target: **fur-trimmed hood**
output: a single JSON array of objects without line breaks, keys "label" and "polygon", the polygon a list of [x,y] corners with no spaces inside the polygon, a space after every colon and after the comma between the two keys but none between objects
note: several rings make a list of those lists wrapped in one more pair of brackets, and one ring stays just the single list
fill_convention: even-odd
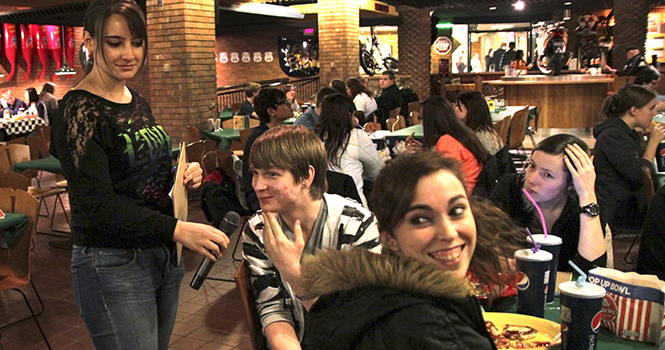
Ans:
[{"label": "fur-trimmed hood", "polygon": [[472,295],[472,285],[465,279],[460,279],[447,271],[442,271],[413,259],[389,254],[375,254],[361,248],[355,248],[345,251],[341,251],[329,249],[321,250],[314,256],[306,256],[303,261],[301,274],[302,284],[307,292],[307,297],[315,297],[370,286],[387,288],[436,297],[459,299]]}]

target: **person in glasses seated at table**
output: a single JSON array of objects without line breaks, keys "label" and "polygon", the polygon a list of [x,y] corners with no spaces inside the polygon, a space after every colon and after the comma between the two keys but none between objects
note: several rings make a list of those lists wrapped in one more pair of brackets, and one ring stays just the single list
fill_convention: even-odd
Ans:
[{"label": "person in glasses seated at table", "polygon": [[472,130],[460,122],[451,104],[444,96],[431,96],[424,101],[421,108],[423,119],[423,140],[422,144],[411,137],[406,138],[406,150],[416,151],[422,149],[433,149],[442,156],[455,159],[461,163],[461,168],[465,178],[465,182],[472,193],[485,163],[490,157],[489,153]]},{"label": "person in glasses seated at table", "polygon": [[3,92],[0,98],[0,103],[2,108],[0,110],[0,117],[4,115],[4,111],[7,110],[10,116],[16,115],[21,111],[27,110],[27,105],[23,100],[15,98],[12,94],[11,89],[7,89],[3,91]]},{"label": "person in glasses seated at table", "polygon": [[242,102],[239,110],[235,115],[248,115],[254,119],[260,119],[255,111],[254,102],[255,99],[261,89],[261,85],[257,83],[248,83],[245,88],[246,100]]},{"label": "person in glasses seated at table", "polygon": [[25,90],[24,94],[25,98],[28,102],[27,115],[36,115],[48,123],[47,109],[44,103],[39,100],[39,95],[34,87],[30,87]]},{"label": "person in glasses seated at table", "polygon": [[456,102],[453,106],[458,119],[468,127],[475,132],[478,138],[487,151],[492,155],[496,154],[504,146],[504,142],[500,138],[495,129],[492,120],[490,111],[485,97],[478,91],[466,91],[461,93],[457,97]]},{"label": "person in glasses seated at table", "polygon": [[538,143],[534,149],[525,171],[519,174],[510,174],[503,177],[495,187],[490,197],[496,206],[508,213],[518,225],[528,228],[533,234],[545,232],[537,209],[524,192],[523,189],[533,198],[542,212],[548,233],[560,237],[563,241],[560,252],[558,269],[564,271],[574,271],[568,263],[570,259],[586,272],[595,266],[605,267],[607,259],[606,246],[604,239],[604,212],[601,219],[601,210],[594,188],[596,176],[587,144],[573,135],[559,134],[547,138]]},{"label": "person in glasses seated at table", "polygon": [[364,191],[366,182],[373,182],[381,169],[385,165],[370,137],[362,130],[355,127],[356,123],[352,112],[354,108],[353,102],[350,97],[336,93],[325,97],[320,120],[315,129],[319,137],[323,140],[328,157],[329,169],[333,171],[339,172],[352,176],[364,207],[369,206]]},{"label": "person in glasses seated at table", "polygon": [[281,90],[273,88],[264,88],[259,91],[254,100],[254,104],[255,110],[260,120],[260,124],[251,131],[246,142],[242,159],[243,161],[242,184],[246,198],[247,204],[252,211],[256,211],[260,209],[260,204],[252,185],[252,173],[249,167],[250,158],[249,157],[251,148],[256,139],[268,130],[275,127],[283,124],[286,119],[293,117],[293,111],[285,93]]},{"label": "person in glasses seated at table", "polygon": [[345,250],[355,246],[380,253],[379,235],[373,214],[355,201],[338,195],[325,193],[327,186],[326,176],[327,162],[325,147],[315,133],[303,126],[284,126],[268,130],[255,141],[250,153],[250,166],[254,175],[253,184],[263,211],[250,219],[243,236],[243,254],[250,271],[251,293],[255,296],[258,313],[270,349],[300,349],[300,342],[307,337],[305,330],[307,318],[305,309],[313,302],[301,300],[303,290],[300,280],[300,262],[303,256],[314,254],[322,248]]},{"label": "person in glasses seated at table", "polygon": [[[651,124],[656,113],[657,95],[652,89],[642,86],[630,84],[619,90],[616,94],[608,96],[603,104],[602,113],[606,119],[593,126],[593,135],[596,139],[593,163],[597,172],[596,190],[607,204],[608,223],[611,228],[641,229],[647,209],[643,191],[643,174],[641,169],[644,165],[653,170],[653,163],[659,143],[665,138],[665,128],[661,123]],[[645,146],[643,136],[635,129],[650,128],[650,134]]]},{"label": "person in glasses seated at table", "polygon": [[305,300],[311,303],[304,346],[309,349],[497,349],[486,327],[481,307],[468,276],[470,270],[484,283],[501,286],[506,283],[498,273],[512,270],[507,263],[519,245],[515,244],[517,238],[524,239],[524,231],[512,224],[508,216],[487,202],[474,200],[470,197],[461,172],[455,161],[430,152],[421,152],[411,155],[401,155],[392,161],[381,171],[372,194],[372,209],[377,218],[383,251],[379,256],[357,248],[346,251],[323,250],[316,255],[303,257],[301,276]]},{"label": "person in glasses seated at table", "polygon": [[315,106],[311,106],[306,111],[296,118],[294,125],[302,125],[308,128],[313,130],[318,122],[322,109],[324,98],[327,96],[338,92],[337,90],[331,87],[326,86],[321,88],[317,93],[316,97]]}]

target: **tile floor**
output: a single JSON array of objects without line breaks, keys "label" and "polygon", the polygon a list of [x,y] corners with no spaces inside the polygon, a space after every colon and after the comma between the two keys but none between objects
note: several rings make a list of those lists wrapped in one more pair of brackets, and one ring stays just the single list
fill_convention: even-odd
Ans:
[{"label": "tile floor", "polygon": [[[245,325],[239,297],[233,283],[207,280],[198,292],[190,288],[189,283],[202,258],[196,254],[184,249],[184,262],[187,273],[182,283],[179,310],[170,349],[186,350],[216,350],[251,349],[251,344]],[[68,349],[85,350],[94,348],[74,300],[71,288],[69,263],[71,251],[51,247],[48,242],[61,240],[56,237],[38,234],[33,252],[32,276],[46,307],[44,313],[38,317],[53,349]],[[47,349],[34,321],[27,320],[1,331],[0,350]],[[28,311],[19,294],[12,291],[0,292],[0,323],[4,324],[19,315],[27,315]],[[232,278],[237,265],[230,257],[230,249],[223,259],[214,265],[210,276]],[[616,269],[626,270],[632,268],[622,260],[632,240],[632,236],[615,240]],[[198,201],[190,201],[190,221],[206,222]],[[39,308],[35,295],[29,286],[24,288],[34,307]],[[536,136],[536,142],[553,133],[553,130],[540,130]],[[591,140],[589,131],[572,130],[586,141]],[[56,222],[58,228],[66,228],[62,215],[58,211]],[[41,219],[39,223],[40,230],[48,230],[48,220]],[[43,180],[47,186],[54,179],[45,172]],[[526,148],[532,147],[529,137],[524,140]],[[235,233],[231,239],[232,248],[239,235]],[[639,248],[634,248],[631,256],[635,256]],[[49,209],[53,206],[52,200]]]}]

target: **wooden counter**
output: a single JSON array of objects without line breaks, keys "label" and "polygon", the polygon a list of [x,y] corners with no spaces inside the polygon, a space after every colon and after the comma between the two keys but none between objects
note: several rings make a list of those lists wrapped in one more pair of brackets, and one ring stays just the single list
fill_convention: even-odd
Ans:
[{"label": "wooden counter", "polygon": [[607,94],[608,89],[613,79],[607,76],[563,75],[557,77],[541,76],[529,76],[514,78],[505,78],[501,80],[485,81],[484,84],[503,86],[506,105],[526,105],[537,106],[539,110],[538,127],[547,128],[591,128],[594,124],[603,119],[599,116],[603,102]]}]

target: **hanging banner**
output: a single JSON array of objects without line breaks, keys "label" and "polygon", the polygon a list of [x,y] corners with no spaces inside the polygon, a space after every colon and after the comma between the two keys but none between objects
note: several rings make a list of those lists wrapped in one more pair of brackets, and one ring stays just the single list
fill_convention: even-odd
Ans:
[{"label": "hanging banner", "polygon": [[[62,63],[62,48],[60,27],[53,25],[46,25],[46,31],[48,50],[51,54],[53,58],[56,63],[56,70],[60,70]],[[55,74],[52,79],[55,81],[57,76]]]},{"label": "hanging banner", "polygon": [[11,68],[7,78],[7,82],[11,80],[15,72],[16,57],[17,47],[17,41],[16,28],[14,24],[3,23],[4,31],[4,42],[5,54],[10,64]]},{"label": "hanging banner", "polygon": [[315,75],[319,73],[318,53],[318,39],[309,39],[305,41],[299,40],[293,40],[282,38],[278,39],[279,55],[279,59],[280,67],[286,75],[290,77],[307,76]]},{"label": "hanging banner", "polygon": [[25,24],[20,24],[21,46],[22,51],[22,55],[27,65],[27,70],[22,81],[26,81],[31,72],[32,56],[33,47],[34,45],[33,38],[30,32],[29,26]]},{"label": "hanging banner", "polygon": [[35,45],[35,48],[37,52],[38,57],[42,65],[42,70],[38,78],[40,82],[44,76],[49,63],[48,54],[48,47],[46,35],[45,35],[43,26],[32,24],[31,23],[30,28]]},{"label": "hanging banner", "polygon": [[[65,55],[68,62],[70,68],[74,68],[75,47],[74,28],[70,26],[64,27],[65,35],[65,41],[64,45]],[[67,75],[67,79],[69,79],[71,75]]]}]

